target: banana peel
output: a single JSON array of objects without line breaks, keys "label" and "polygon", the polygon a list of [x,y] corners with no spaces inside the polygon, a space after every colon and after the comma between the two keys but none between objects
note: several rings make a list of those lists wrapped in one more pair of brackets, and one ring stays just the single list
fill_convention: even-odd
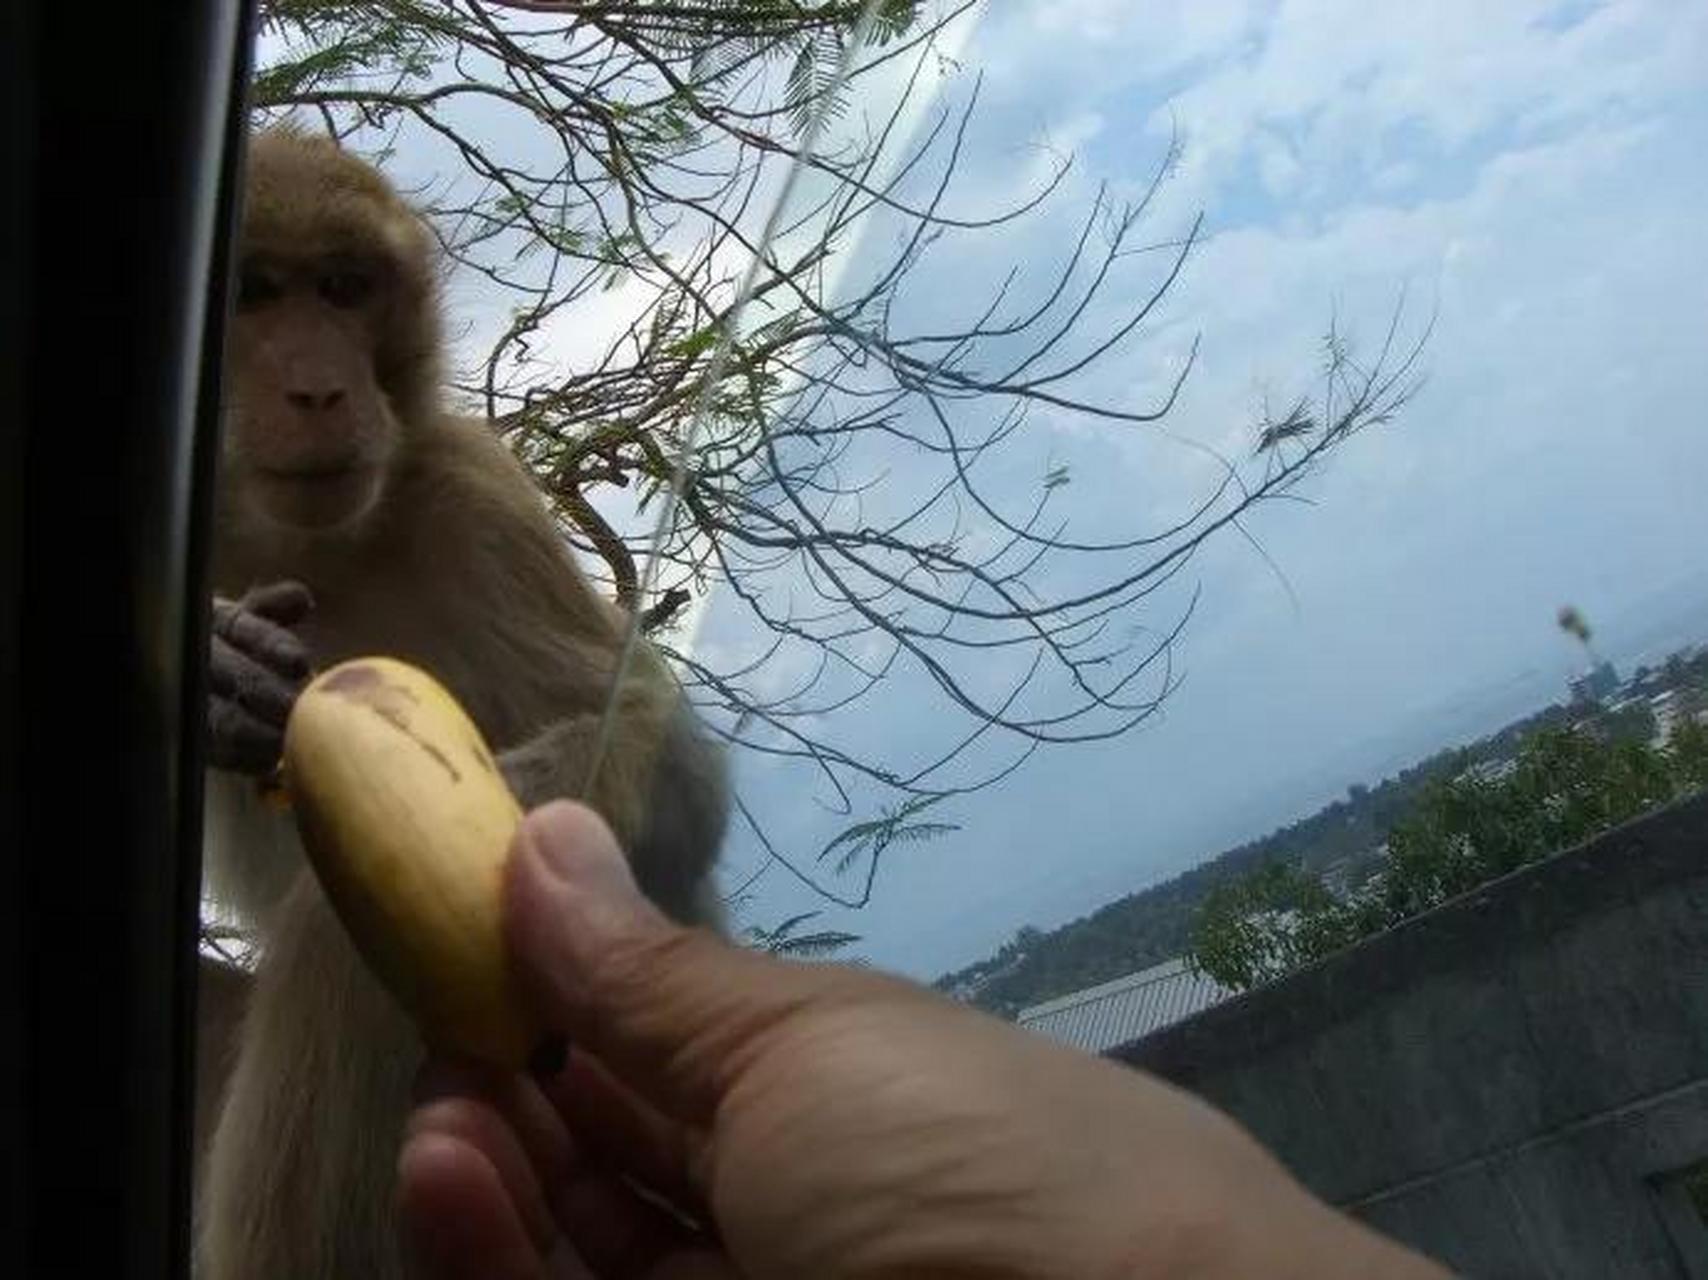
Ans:
[{"label": "banana peel", "polygon": [[498,1065],[521,1068],[549,1041],[513,983],[502,933],[502,891],[509,848],[522,814],[478,728],[450,693],[427,673],[389,657],[365,657],[341,663],[319,675],[300,693],[287,723],[280,779],[320,884],[368,967],[416,1021],[428,1045]]}]

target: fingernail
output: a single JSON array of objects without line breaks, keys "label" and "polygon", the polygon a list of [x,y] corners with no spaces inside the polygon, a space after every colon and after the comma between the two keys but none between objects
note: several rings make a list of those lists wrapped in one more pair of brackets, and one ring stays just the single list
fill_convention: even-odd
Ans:
[{"label": "fingernail", "polygon": [[519,835],[507,892],[508,930],[523,969],[546,987],[544,1008],[552,1012],[544,1026],[577,1028],[563,1016],[586,998],[579,985],[601,955],[622,939],[663,922],[641,893],[612,834],[591,810],[575,803],[553,802],[527,815]]},{"label": "fingernail", "polygon": [[638,890],[626,860],[609,832],[591,811],[580,806],[559,802],[539,808],[525,819],[523,837],[542,871],[552,880],[596,900],[619,901],[638,897]]}]

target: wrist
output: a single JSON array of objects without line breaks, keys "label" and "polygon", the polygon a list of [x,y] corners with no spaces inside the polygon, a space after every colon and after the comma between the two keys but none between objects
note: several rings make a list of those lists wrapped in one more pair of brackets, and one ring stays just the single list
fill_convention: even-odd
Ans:
[{"label": "wrist", "polygon": [[1122,1273],[1123,1277],[1189,1277],[1193,1280],[1240,1280],[1259,1275],[1271,1280],[1365,1280],[1376,1275],[1386,1280],[1445,1280],[1451,1274],[1434,1262],[1382,1236],[1367,1225],[1327,1205],[1294,1184],[1289,1195],[1269,1197],[1266,1209],[1253,1196],[1219,1200],[1220,1215],[1199,1221],[1196,1230],[1183,1234],[1167,1263],[1152,1262],[1145,1269]]},{"label": "wrist", "polygon": [[[1113,1280],[1295,1280],[1446,1280],[1450,1272],[1315,1197],[1236,1123],[1195,1101],[1188,1108],[1196,1113],[1186,1128],[1165,1138],[1154,1115],[1150,1127],[1158,1147],[1140,1157],[1140,1167],[1110,1177],[1107,1186],[1125,1188],[1119,1203],[1102,1203],[1094,1212],[1097,1222],[1085,1237],[1105,1236],[1110,1227],[1123,1234],[1096,1265],[1082,1265],[1074,1274],[1106,1276]],[[1169,1147],[1179,1154],[1173,1159],[1158,1158]]]}]

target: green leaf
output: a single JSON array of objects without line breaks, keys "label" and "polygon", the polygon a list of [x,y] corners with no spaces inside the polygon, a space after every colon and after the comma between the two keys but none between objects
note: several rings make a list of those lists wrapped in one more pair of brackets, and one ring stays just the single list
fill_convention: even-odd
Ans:
[{"label": "green leaf", "polygon": [[665,347],[665,354],[690,359],[709,351],[717,342],[719,335],[719,327],[714,323],[696,330],[685,337]]}]

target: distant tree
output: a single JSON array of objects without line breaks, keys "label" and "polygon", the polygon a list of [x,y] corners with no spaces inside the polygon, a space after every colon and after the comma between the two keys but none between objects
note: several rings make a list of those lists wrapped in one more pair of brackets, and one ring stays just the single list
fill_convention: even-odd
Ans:
[{"label": "distant tree", "polygon": [[[1116,899],[1083,917],[1046,932],[1030,929],[989,957],[941,978],[940,986],[1004,1017],[1067,992],[1116,978],[1191,950],[1200,910],[1216,888],[1276,862],[1311,882],[1328,866],[1337,863],[1346,899],[1364,904],[1365,913],[1320,913],[1302,923],[1321,931],[1311,955],[1324,954],[1385,926],[1375,892],[1393,868],[1384,848],[1389,833],[1420,810],[1431,788],[1479,767],[1486,777],[1502,762],[1515,762],[1526,742],[1545,730],[1559,732],[1575,724],[1600,741],[1651,742],[1655,721],[1645,704],[1601,712],[1586,721],[1583,709],[1555,703],[1513,721],[1475,742],[1444,748],[1369,787],[1362,804],[1352,802],[1356,785],[1348,788],[1348,798],[1218,854],[1174,878]],[[1708,646],[1687,651],[1668,755],[1675,785],[1682,793],[1708,787],[1708,728],[1690,718],[1708,710]],[[1229,898],[1221,899],[1223,949],[1238,945],[1245,930],[1226,916]],[[1278,911],[1317,895],[1298,890],[1291,904],[1277,888]],[[1416,868],[1425,884],[1432,860],[1425,856]]]},{"label": "distant tree", "polygon": [[1390,830],[1388,860],[1379,872],[1354,891],[1339,899],[1295,864],[1272,863],[1210,892],[1194,918],[1190,958],[1196,967],[1224,985],[1242,990],[1267,982],[1435,907],[1494,878],[1584,840],[1708,784],[1708,726],[1685,721],[1664,748],[1652,747],[1644,734],[1564,728],[1542,729],[1526,740],[1510,773],[1492,779],[1471,770],[1430,782],[1407,816]]},{"label": "distant tree", "polygon": [[1682,786],[1690,792],[1708,787],[1708,726],[1696,720],[1686,720],[1675,728],[1667,748],[1672,760],[1675,774]]},{"label": "distant tree", "polygon": [[1318,879],[1287,862],[1271,861],[1242,877],[1212,888],[1201,906],[1195,921],[1192,956],[1197,967],[1226,986],[1244,990],[1285,974],[1312,958],[1310,923],[1331,917],[1334,901]]},{"label": "distant tree", "polygon": [[747,929],[746,938],[749,947],[778,955],[799,959],[820,959],[836,954],[860,940],[858,935],[835,929],[807,929],[803,928],[820,915],[819,911],[809,911],[791,917],[771,928],[755,926]]}]

